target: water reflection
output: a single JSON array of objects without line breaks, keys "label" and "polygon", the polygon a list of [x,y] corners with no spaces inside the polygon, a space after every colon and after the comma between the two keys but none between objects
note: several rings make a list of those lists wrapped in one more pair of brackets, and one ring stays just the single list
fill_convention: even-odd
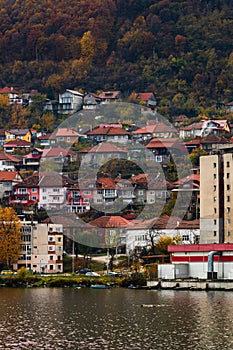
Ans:
[{"label": "water reflection", "polygon": [[[149,291],[118,289],[104,290],[43,288],[45,289],[0,289],[1,310],[0,317],[0,332],[1,336],[0,349],[113,349],[170,349],[175,350],[188,349],[196,349],[200,350],[213,349],[229,350],[233,348],[233,294],[226,292],[164,291]],[[142,304],[150,304],[154,307],[141,307]]]}]

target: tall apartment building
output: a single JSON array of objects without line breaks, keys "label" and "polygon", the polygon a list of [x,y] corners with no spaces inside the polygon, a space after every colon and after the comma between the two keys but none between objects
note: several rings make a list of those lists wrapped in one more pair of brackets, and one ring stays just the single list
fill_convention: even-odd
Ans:
[{"label": "tall apartment building", "polygon": [[54,273],[63,272],[63,228],[61,224],[52,224],[42,223],[27,221],[21,221],[21,250],[19,260],[13,266],[14,270],[17,270],[24,266],[25,267],[34,271],[38,273]]},{"label": "tall apartment building", "polygon": [[232,216],[233,210],[233,150],[223,149],[215,154],[201,157],[200,162],[200,239],[200,243],[233,243],[233,220]]}]

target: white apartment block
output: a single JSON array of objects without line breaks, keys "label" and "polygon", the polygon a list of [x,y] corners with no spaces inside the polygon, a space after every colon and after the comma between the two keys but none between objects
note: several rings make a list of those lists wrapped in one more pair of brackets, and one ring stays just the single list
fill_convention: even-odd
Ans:
[{"label": "white apartment block", "polygon": [[37,273],[54,273],[63,272],[63,226],[60,224],[52,224],[42,223],[27,221],[21,221],[21,251],[19,259],[13,266],[14,270],[18,270],[23,266]]}]

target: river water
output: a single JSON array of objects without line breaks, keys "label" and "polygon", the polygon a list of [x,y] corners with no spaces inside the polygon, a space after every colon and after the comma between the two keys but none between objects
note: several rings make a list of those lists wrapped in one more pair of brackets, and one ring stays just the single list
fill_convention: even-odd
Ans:
[{"label": "river water", "polygon": [[46,288],[36,289],[28,288],[26,289],[0,289],[0,349],[91,349],[115,349],[184,350],[194,349],[201,350],[213,349],[224,350],[233,350],[233,292],[218,292],[135,290],[116,288],[106,290],[61,288]]}]

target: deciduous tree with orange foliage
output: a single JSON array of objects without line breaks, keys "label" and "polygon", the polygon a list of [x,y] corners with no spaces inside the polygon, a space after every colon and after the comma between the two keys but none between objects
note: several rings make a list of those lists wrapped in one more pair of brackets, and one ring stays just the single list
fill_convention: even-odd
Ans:
[{"label": "deciduous tree with orange foliage", "polygon": [[4,208],[0,207],[0,261],[4,262],[9,268],[13,261],[17,259],[19,255],[20,251],[20,242],[21,238],[20,229],[20,221],[16,213],[13,208],[9,207]]}]

